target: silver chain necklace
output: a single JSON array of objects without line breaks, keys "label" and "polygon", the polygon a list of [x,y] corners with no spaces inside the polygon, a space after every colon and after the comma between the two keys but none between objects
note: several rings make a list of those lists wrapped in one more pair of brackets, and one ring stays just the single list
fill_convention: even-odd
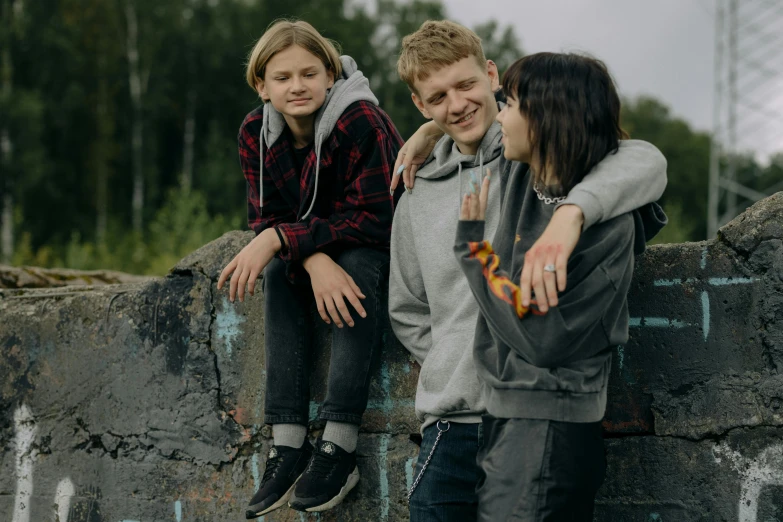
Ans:
[{"label": "silver chain necklace", "polygon": [[554,204],[560,203],[566,200],[567,196],[553,197],[549,197],[543,194],[535,182],[533,188],[537,195],[538,199],[549,205]]},{"label": "silver chain necklace", "polygon": [[[410,501],[410,499],[417,487],[434,454],[442,435],[450,429],[450,425],[448,421],[444,420],[440,420],[435,424],[439,432],[431,450],[422,468],[407,494],[407,500]],[[445,429],[441,428],[441,423],[445,424]]]}]

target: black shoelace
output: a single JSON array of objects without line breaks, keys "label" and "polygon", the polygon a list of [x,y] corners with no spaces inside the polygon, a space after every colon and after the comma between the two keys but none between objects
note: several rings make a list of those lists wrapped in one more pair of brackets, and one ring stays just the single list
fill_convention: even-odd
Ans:
[{"label": "black shoelace", "polygon": [[262,481],[262,484],[264,484],[274,476],[277,470],[282,462],[283,456],[276,456],[278,457],[268,458]]},{"label": "black shoelace", "polygon": [[314,455],[309,467],[308,472],[320,477],[327,477],[328,475],[336,465],[339,459],[337,456],[331,456],[327,454],[319,452],[316,452]]}]

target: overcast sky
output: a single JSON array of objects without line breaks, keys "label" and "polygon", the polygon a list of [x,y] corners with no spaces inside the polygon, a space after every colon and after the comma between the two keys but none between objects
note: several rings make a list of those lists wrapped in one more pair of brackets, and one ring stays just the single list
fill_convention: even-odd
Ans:
[{"label": "overcast sky", "polygon": [[650,94],[670,106],[673,114],[686,120],[696,129],[709,130],[712,126],[714,19],[714,0],[708,0],[450,0],[443,0],[450,18],[471,27],[492,18],[513,26],[526,53],[545,51],[586,51],[606,62],[624,96]]}]

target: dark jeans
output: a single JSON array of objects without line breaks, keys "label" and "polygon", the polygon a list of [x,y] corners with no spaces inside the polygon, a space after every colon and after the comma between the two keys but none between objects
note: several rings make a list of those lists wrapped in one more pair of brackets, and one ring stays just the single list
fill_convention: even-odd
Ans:
[{"label": "dark jeans", "polygon": [[478,489],[479,503],[479,519],[483,522],[511,521],[526,522],[592,522],[595,496],[605,477],[606,462],[601,423],[574,423],[529,419],[500,419],[485,415],[484,422],[486,442],[480,454],[479,461],[485,476]]},{"label": "dark jeans", "polygon": [[[419,484],[411,497],[409,506],[411,522],[475,522],[477,518],[478,500],[476,489],[481,471],[477,463],[477,456],[483,444],[483,426],[479,423],[466,424],[450,423],[450,429],[442,435],[434,454]],[[414,475],[414,481],[431,451],[438,433],[436,426],[432,425],[424,430],[422,443]]]},{"label": "dark jeans", "polygon": [[[265,422],[269,424],[284,423],[309,424],[310,370],[316,321],[322,321],[314,312],[314,296],[309,280],[303,284],[292,284],[286,276],[286,264],[276,257],[264,270],[264,302],[266,371]],[[367,404],[372,362],[379,353],[386,310],[384,302],[389,260],[387,253],[367,248],[351,248],[333,256],[334,261],[349,274],[366,297],[362,302],[368,317],[362,319],[346,299],[346,303],[356,326],[339,328],[332,326],[331,356],[326,397],[321,409],[320,419],[359,424]]]}]

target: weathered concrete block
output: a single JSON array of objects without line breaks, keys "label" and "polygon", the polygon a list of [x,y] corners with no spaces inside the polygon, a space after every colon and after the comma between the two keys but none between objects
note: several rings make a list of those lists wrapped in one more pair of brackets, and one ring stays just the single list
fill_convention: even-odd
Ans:
[{"label": "weathered concrete block", "polygon": [[[166,278],[124,285],[0,291],[0,518],[13,521],[216,521],[239,519],[262,474],[271,432],[263,426],[264,328],[260,294],[234,305],[215,287],[220,270],[253,235],[234,231],[186,257]],[[721,230],[716,241],[653,247],[639,259],[630,300],[631,342],[615,350],[606,425],[609,469],[605,486],[600,490],[596,521],[762,521],[783,519],[783,377],[777,372],[783,360],[783,199],[783,192],[759,203]],[[412,483],[417,447],[409,438],[420,429],[412,411],[418,368],[388,331],[383,356],[376,369],[358,448],[362,482],[341,507],[318,516],[280,510],[265,521],[406,521],[405,489]],[[315,418],[321,400],[329,355],[328,330],[321,326],[312,385],[311,418]],[[315,421],[310,428],[314,436],[323,427]]]}]

